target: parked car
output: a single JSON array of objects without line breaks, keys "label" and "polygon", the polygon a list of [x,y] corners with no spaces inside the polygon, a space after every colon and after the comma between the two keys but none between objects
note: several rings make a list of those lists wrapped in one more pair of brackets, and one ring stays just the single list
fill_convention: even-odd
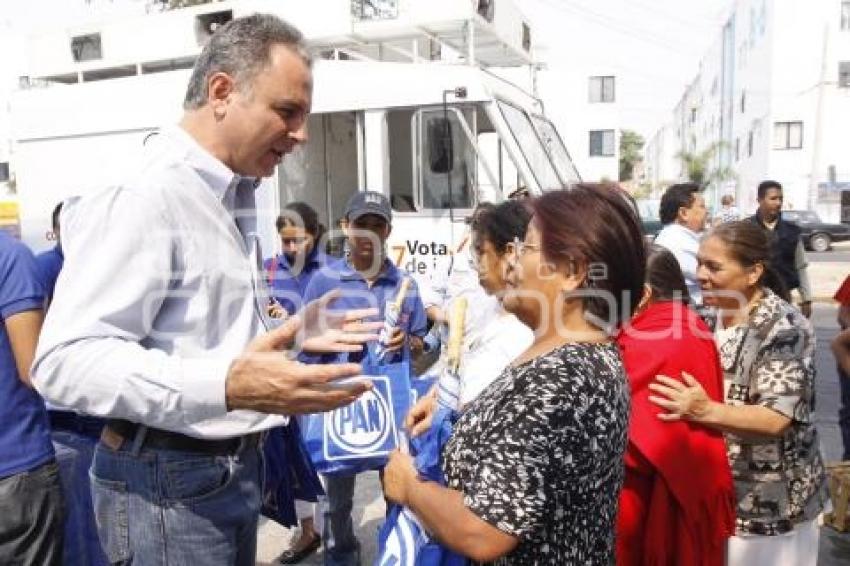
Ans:
[{"label": "parked car", "polygon": [[806,249],[816,252],[824,252],[830,250],[832,242],[850,240],[850,226],[845,224],[823,223],[815,211],[803,210],[789,210],[781,212],[784,220],[796,223],[802,230],[803,242]]},{"label": "parked car", "polygon": [[659,211],[660,199],[639,199],[634,202],[640,217],[644,233],[648,240],[652,241],[661,229],[663,225],[659,219]]}]

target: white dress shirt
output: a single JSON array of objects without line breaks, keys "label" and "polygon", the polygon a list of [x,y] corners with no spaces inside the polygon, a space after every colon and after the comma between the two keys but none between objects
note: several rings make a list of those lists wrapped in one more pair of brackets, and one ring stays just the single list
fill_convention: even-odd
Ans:
[{"label": "white dress shirt", "polygon": [[261,276],[254,199],[255,179],[240,178],[198,144],[184,130],[172,126],[140,148],[142,166],[125,184],[93,194],[63,211],[63,247],[65,261],[39,342],[32,375],[35,387],[52,405],[94,415],[115,417],[200,438],[229,438],[283,424],[286,418],[247,411],[226,411],[225,382],[230,363],[269,323],[265,313],[267,294]]},{"label": "white dress shirt", "polygon": [[697,270],[698,264],[697,257],[701,235],[676,222],[664,226],[655,238],[654,243],[664,247],[673,253],[680,266],[692,301],[697,304],[702,304],[702,298],[700,285],[697,279]]}]

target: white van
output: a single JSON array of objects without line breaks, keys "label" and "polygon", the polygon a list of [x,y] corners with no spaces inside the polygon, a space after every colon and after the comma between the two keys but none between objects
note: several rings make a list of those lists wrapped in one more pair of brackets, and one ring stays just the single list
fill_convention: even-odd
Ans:
[{"label": "white van", "polygon": [[268,256],[280,247],[273,222],[282,204],[300,199],[315,207],[326,227],[333,228],[353,190],[379,190],[390,198],[395,218],[390,242],[392,259],[416,275],[428,273],[440,257],[451,253],[462,233],[461,223],[478,201],[498,202],[521,186],[535,193],[572,184],[580,178],[560,137],[535,97],[500,75],[497,67],[532,65],[530,28],[510,0],[482,2],[463,0],[322,1],[322,10],[306,10],[304,2],[258,0],[221,2],[36,34],[30,41],[29,82],[12,99],[13,163],[20,203],[22,238],[36,250],[48,247],[50,212],[58,200],[119,182],[147,138],[161,126],[178,120],[191,67],[206,36],[228,19],[259,11],[279,14],[301,28],[319,55],[314,66],[314,104],[308,127],[310,142],[284,159],[274,176],[264,181],[258,191],[263,248]]}]

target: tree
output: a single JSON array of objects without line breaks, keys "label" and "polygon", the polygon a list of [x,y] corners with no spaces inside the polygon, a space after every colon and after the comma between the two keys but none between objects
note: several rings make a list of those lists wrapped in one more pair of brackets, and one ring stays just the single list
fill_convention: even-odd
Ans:
[{"label": "tree", "polygon": [[733,170],[729,167],[712,167],[712,162],[719,151],[729,145],[725,142],[722,141],[718,142],[714,142],[705,149],[699,152],[680,151],[676,156],[681,162],[684,173],[688,180],[699,185],[704,188],[715,183],[720,183],[734,178],[735,174]]},{"label": "tree", "polygon": [[631,130],[622,130],[620,138],[619,181],[628,181],[632,179],[635,165],[643,159],[641,151],[645,143],[644,138],[639,134]]}]

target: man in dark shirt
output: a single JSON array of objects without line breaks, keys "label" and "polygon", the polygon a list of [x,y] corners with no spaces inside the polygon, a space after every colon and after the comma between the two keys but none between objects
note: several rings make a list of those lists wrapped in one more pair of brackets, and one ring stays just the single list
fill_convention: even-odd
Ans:
[{"label": "man in dark shirt", "polygon": [[61,246],[60,227],[60,222],[59,218],[64,203],[60,202],[54,209],[52,213],[52,231],[55,237],[56,245],[51,249],[41,253],[36,256],[36,262],[40,279],[44,288],[47,303],[49,304],[52,299],[54,288],[63,264],[64,258]]},{"label": "man in dark shirt", "polygon": [[767,232],[771,248],[771,264],[784,283],[789,293],[795,289],[800,293],[800,311],[809,319],[811,315],[811,289],[808,277],[806,260],[801,237],[801,230],[796,224],[782,220],[781,211],[783,200],[783,188],[777,181],[767,180],[759,184],[757,193],[758,203],[758,210],[750,220],[760,226]]},{"label": "man in dark shirt", "polygon": [[51,441],[47,414],[43,400],[33,388],[30,379],[30,370],[43,317],[44,294],[37,275],[33,255],[24,245],[0,231],[0,369],[0,398],[4,404],[0,416],[0,564],[31,564],[62,565],[63,523],[62,497],[58,466]]}]

